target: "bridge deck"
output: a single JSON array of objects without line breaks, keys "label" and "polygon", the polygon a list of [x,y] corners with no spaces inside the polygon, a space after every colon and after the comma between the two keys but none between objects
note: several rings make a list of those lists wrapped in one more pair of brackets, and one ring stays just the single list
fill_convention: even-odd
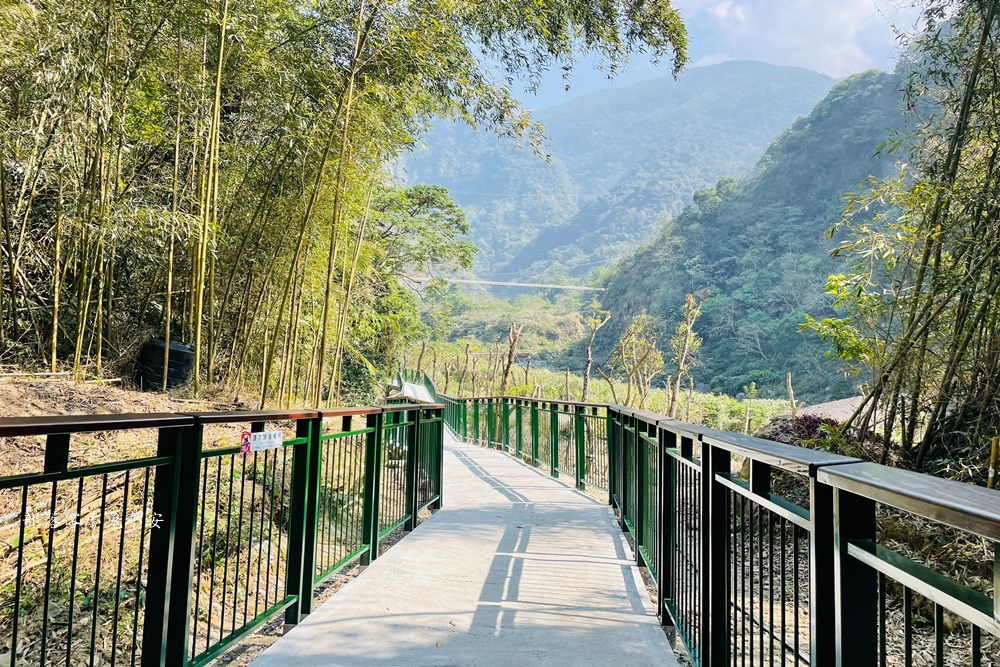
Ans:
[{"label": "bridge deck", "polygon": [[448,435],[446,439],[444,508],[391,549],[252,663],[254,667],[357,665],[488,665],[492,666],[567,665],[676,665],[630,554],[609,508],[500,452],[463,444]]}]

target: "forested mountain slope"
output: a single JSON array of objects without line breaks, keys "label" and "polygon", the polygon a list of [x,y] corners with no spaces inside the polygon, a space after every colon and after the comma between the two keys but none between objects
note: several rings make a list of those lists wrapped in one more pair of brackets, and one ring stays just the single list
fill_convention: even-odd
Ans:
[{"label": "forested mountain slope", "polygon": [[427,147],[407,160],[407,181],[444,184],[468,213],[474,242],[482,249],[476,260],[479,274],[514,273],[522,277],[568,273],[583,276],[648,237],[664,214],[678,214],[693,192],[715,182],[720,176],[743,173],[759,158],[772,138],[797,117],[808,112],[829,89],[834,80],[815,71],[750,62],[731,62],[688,70],[676,81],[670,77],[585,96],[537,114],[551,138],[545,150],[552,155],[548,162],[485,131],[475,131],[459,124],[440,125],[427,139]]},{"label": "forested mountain slope", "polygon": [[797,332],[806,315],[821,316],[830,308],[824,292],[827,276],[844,269],[829,253],[835,242],[826,238],[827,231],[844,210],[843,194],[856,190],[869,175],[884,176],[895,167],[895,157],[877,149],[904,126],[899,76],[872,70],[837,83],[807,118],[800,119],[775,139],[748,180],[721,179],[716,186],[696,193],[694,203],[661,230],[656,239],[617,266],[601,299],[615,318],[599,335],[599,343],[608,349],[630,317],[644,310],[664,320],[664,333],[671,331],[682,314],[686,293],[706,296],[696,329],[705,338],[701,351],[702,365],[692,372],[702,388],[736,394],[753,380],[766,396],[783,394],[786,371],[794,374],[797,395],[813,400],[856,392],[855,379],[842,377],[836,365],[822,356],[827,348],[812,334]]}]

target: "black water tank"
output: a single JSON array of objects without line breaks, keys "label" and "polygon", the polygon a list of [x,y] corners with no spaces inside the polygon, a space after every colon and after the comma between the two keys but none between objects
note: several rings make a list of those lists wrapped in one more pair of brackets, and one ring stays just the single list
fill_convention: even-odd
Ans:
[{"label": "black water tank", "polygon": [[[154,338],[143,344],[138,355],[136,366],[136,380],[141,390],[161,390],[163,382],[163,363],[165,340]],[[167,389],[185,384],[191,380],[194,368],[194,351],[191,346],[177,341],[170,341],[169,366],[167,376]]]}]

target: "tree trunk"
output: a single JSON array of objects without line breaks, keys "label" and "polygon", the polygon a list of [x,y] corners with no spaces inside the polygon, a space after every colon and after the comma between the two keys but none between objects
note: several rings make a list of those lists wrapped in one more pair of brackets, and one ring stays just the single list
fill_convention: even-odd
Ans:
[{"label": "tree trunk", "polygon": [[[509,347],[501,382],[500,395],[506,395],[509,389],[509,384],[513,366],[516,358],[516,351],[520,336],[524,327],[523,323],[520,327],[515,327],[515,323],[511,323],[508,334]],[[527,376],[525,382],[527,385]],[[528,363],[530,366],[530,359]]]}]

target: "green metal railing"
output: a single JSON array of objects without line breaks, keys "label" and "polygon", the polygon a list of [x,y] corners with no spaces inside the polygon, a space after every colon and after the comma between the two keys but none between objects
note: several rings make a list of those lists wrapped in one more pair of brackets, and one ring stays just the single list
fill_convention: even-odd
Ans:
[{"label": "green metal railing", "polygon": [[504,451],[546,471],[554,477],[572,481],[575,488],[608,491],[608,420],[606,406],[557,401],[539,401],[513,397],[462,399],[437,394],[437,398],[444,406],[444,420],[457,435],[467,442]]},{"label": "green metal railing", "polygon": [[[440,507],[443,426],[442,405],[399,405],[350,409],[0,419],[0,434],[21,469],[0,476],[0,665],[95,664],[194,667],[208,663],[253,631],[280,616],[293,625],[312,610],[314,587],[355,559],[367,563],[378,557],[380,540],[397,528],[414,529],[421,509]],[[246,451],[241,434],[268,430],[279,432],[272,447]],[[16,453],[39,451],[41,462]],[[108,446],[108,438],[117,432],[120,444]]]},{"label": "green metal railing", "polygon": [[[441,395],[445,421],[459,439],[500,449],[580,488],[606,489],[623,531],[630,536],[638,564],[647,568],[657,587],[657,612],[667,632],[679,634],[697,666],[752,665],[875,667],[927,664],[1000,665],[1000,492],[835,455],[683,423],[654,413],[615,406],[506,397],[458,398]],[[966,563],[966,570],[985,574],[960,580],[941,571],[932,553],[904,552],[892,535],[876,530],[878,521],[912,521],[913,516],[934,522],[938,534],[980,545],[985,556]],[[938,553],[947,550],[945,537],[935,542]]]}]

